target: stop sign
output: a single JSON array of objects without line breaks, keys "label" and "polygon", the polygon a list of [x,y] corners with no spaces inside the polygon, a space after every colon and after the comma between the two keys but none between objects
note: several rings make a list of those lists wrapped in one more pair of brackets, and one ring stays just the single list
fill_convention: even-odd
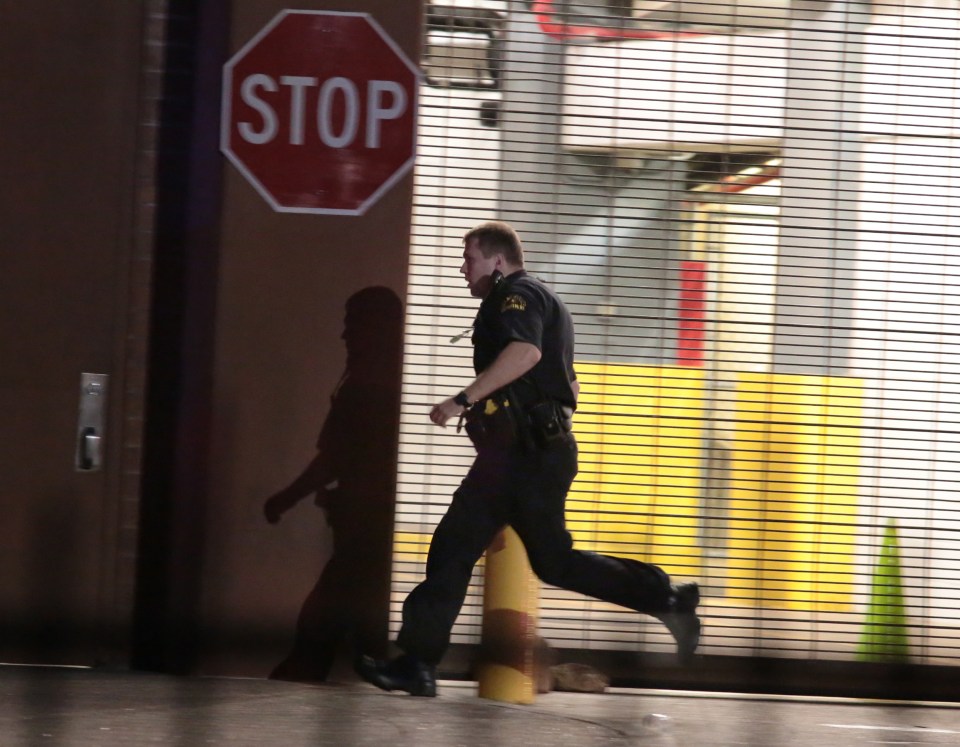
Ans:
[{"label": "stop sign", "polygon": [[415,150],[417,96],[420,75],[417,68],[368,13],[283,10],[230,59],[224,67],[221,131],[221,150],[275,210],[283,212],[360,215],[412,167]]}]

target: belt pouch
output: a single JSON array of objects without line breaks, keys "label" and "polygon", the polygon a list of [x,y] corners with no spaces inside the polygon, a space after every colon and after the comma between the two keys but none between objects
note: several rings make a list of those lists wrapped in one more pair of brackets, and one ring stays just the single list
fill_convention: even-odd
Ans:
[{"label": "belt pouch", "polygon": [[558,404],[551,400],[544,400],[527,408],[526,413],[529,420],[534,439],[542,446],[563,437],[567,431],[563,426],[560,417]]}]

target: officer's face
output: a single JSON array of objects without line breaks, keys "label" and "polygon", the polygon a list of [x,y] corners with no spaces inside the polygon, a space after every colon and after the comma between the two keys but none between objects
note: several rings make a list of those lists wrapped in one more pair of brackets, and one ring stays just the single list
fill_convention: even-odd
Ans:
[{"label": "officer's face", "polygon": [[495,254],[491,257],[485,257],[479,247],[477,239],[471,239],[467,244],[463,254],[463,262],[460,271],[464,276],[473,297],[482,298],[486,296],[492,286],[491,274],[497,269],[500,255]]}]

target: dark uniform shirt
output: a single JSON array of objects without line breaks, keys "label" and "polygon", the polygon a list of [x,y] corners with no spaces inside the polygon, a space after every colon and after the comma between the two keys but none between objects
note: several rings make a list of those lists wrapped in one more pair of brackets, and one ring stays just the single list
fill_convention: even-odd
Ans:
[{"label": "dark uniform shirt", "polygon": [[511,385],[513,395],[524,406],[546,399],[550,399],[574,409],[576,402],[573,386],[576,377],[573,365],[574,347],[574,329],[571,315],[559,297],[542,282],[520,270],[500,280],[480,305],[474,325],[473,341],[474,349],[474,369],[478,374],[487,368],[510,342],[517,341],[533,344],[541,353],[541,360],[519,380]]}]

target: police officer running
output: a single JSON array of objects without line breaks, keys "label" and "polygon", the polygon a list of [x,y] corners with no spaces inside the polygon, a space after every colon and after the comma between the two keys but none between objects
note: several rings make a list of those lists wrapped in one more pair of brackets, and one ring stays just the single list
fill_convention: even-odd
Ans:
[{"label": "police officer running", "polygon": [[577,550],[565,525],[564,503],[577,470],[577,444],[570,430],[579,387],[573,367],[574,333],[571,316],[561,300],[546,285],[525,272],[521,240],[510,224],[489,221],[465,234],[462,271],[473,297],[482,299],[473,332],[475,378],[463,391],[434,405],[429,416],[434,424],[445,427],[451,420],[463,418],[478,455],[434,533],[427,560],[426,577],[405,599],[398,645],[404,654],[387,662],[362,656],[356,666],[363,679],[385,690],[399,690],[424,697],[436,695],[435,670],[448,645],[450,633],[465,598],[474,565],[503,526],[511,525],[523,542],[533,571],[546,583],[645,613],[662,621],[674,637],[681,660],[689,660],[699,644],[701,624],[696,612],[700,594],[696,583],[674,585],[660,567],[633,560]]}]

